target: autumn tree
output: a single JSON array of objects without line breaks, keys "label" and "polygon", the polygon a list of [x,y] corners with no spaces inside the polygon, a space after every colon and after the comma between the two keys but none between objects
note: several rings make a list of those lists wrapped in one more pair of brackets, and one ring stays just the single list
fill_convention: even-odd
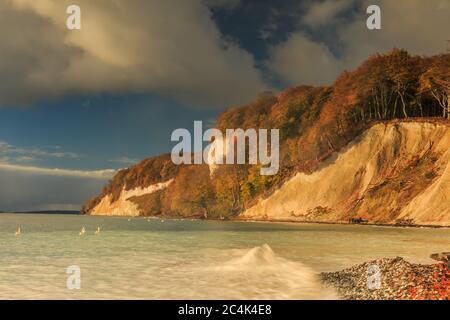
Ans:
[{"label": "autumn tree", "polygon": [[164,211],[173,214],[179,214],[186,217],[207,217],[214,202],[214,190],[211,185],[210,180],[209,169],[207,165],[189,165],[187,166],[181,166],[178,174],[174,181],[165,193],[163,201]]},{"label": "autumn tree", "polygon": [[415,57],[414,58],[410,57],[407,51],[402,49],[394,49],[389,53],[387,54],[386,69],[389,79],[393,84],[393,88],[401,102],[403,115],[406,118],[408,118],[408,105],[407,98],[413,96],[410,92],[415,90],[417,85],[418,75],[420,71],[417,67],[417,63],[419,58]]},{"label": "autumn tree", "polygon": [[425,72],[420,77],[420,94],[430,94],[437,102],[442,109],[442,117],[450,119],[450,54],[443,54],[433,59],[433,61]]}]

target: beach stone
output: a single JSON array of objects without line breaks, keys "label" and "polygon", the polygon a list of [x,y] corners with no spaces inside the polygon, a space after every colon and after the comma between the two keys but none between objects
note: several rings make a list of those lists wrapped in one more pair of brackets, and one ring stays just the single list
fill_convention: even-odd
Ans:
[{"label": "beach stone", "polygon": [[[336,272],[327,272],[321,274],[321,278],[324,283],[335,288],[341,298],[352,300],[391,300],[395,299],[418,300],[431,299],[450,300],[450,269],[443,263],[428,265],[413,264],[406,261],[400,257],[394,258],[387,258],[375,260],[358,265]],[[377,282],[373,280],[374,274],[369,271],[375,267],[379,272]],[[369,284],[375,284],[379,284],[379,287],[371,288]]]}]

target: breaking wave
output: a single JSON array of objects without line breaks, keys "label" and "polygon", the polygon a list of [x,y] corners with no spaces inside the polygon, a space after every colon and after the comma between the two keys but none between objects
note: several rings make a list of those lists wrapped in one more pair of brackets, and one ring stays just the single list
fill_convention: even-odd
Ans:
[{"label": "breaking wave", "polygon": [[231,259],[221,266],[214,267],[214,271],[221,276],[217,280],[216,285],[236,294],[233,298],[246,299],[337,299],[337,295],[333,289],[325,287],[321,284],[317,274],[311,269],[301,263],[288,260],[276,255],[269,245],[265,244],[264,245],[245,250],[231,250],[227,253],[233,256]]}]

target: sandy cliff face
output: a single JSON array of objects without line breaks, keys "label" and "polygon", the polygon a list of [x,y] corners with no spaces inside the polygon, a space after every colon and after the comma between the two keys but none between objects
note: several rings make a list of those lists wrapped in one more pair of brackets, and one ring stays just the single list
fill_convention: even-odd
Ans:
[{"label": "sandy cliff face", "polygon": [[[402,211],[399,218],[413,218],[414,220],[424,224],[437,224],[450,225],[450,150],[449,148],[439,160],[438,164],[442,173],[442,174],[432,185],[419,195],[412,200]],[[447,136],[447,141],[449,140]]]},{"label": "sandy cliff face", "polygon": [[123,216],[138,216],[142,214],[138,204],[130,200],[133,198],[151,194],[157,191],[164,189],[171,184],[173,180],[168,181],[154,184],[146,188],[136,188],[131,190],[127,190],[123,189],[122,190],[118,199],[114,200],[110,194],[105,195],[100,201],[90,212],[91,215],[100,215]]},{"label": "sandy cliff face", "polygon": [[312,174],[298,173],[267,199],[262,200],[241,214],[240,218],[280,220],[345,221],[353,217],[361,217],[377,223],[394,223],[399,220],[430,225],[450,225],[450,126],[443,124],[435,124],[428,122],[400,122],[387,124],[376,124],[335,156],[327,160]]}]

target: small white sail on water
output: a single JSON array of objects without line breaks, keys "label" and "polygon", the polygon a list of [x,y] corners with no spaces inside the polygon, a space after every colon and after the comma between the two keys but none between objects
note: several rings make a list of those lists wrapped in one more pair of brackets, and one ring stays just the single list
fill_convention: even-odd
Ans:
[{"label": "small white sail on water", "polygon": [[15,233],[15,236],[17,236],[21,235],[21,228],[19,227]]},{"label": "small white sail on water", "polygon": [[98,226],[96,231],[95,232],[96,235],[100,234],[100,230],[101,231],[99,226]]},{"label": "small white sail on water", "polygon": [[83,226],[80,232],[79,233],[80,236],[84,235],[86,231],[85,227]]}]

